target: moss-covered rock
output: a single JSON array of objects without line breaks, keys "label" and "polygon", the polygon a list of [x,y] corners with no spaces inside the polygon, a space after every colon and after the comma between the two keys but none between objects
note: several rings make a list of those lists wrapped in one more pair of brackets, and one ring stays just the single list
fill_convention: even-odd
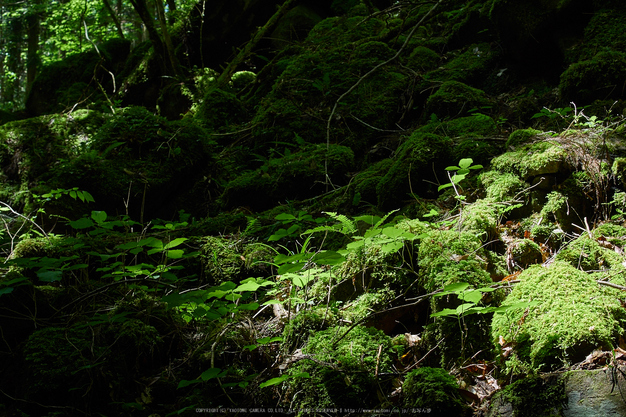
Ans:
[{"label": "moss-covered rock", "polygon": [[211,142],[203,129],[190,121],[169,122],[140,107],[130,107],[109,118],[77,156],[60,162],[55,168],[41,177],[49,187],[71,188],[76,186],[91,193],[101,208],[111,215],[127,213],[136,219],[147,219],[156,216],[169,218],[183,208],[182,203],[189,197],[186,193],[193,189],[196,179],[211,175],[205,163],[211,159]]},{"label": "moss-covered rock", "polygon": [[339,339],[347,331],[348,327],[334,327],[318,332],[310,338],[307,345],[301,352],[312,356],[314,360],[304,359],[289,368],[289,374],[294,375],[307,372],[311,377],[289,379],[287,391],[292,409],[354,407],[355,404],[368,408],[377,406],[380,402],[376,394],[380,381],[375,377],[376,369],[379,373],[390,372],[395,354],[392,346],[391,339],[376,329],[357,326],[340,340]]},{"label": "moss-covered rock", "polygon": [[[411,191],[418,196],[426,196],[435,194],[435,184],[431,185],[427,181],[436,182],[435,174],[440,174],[438,178],[445,178],[445,169],[451,158],[450,151],[451,139],[437,135],[419,132],[414,132],[398,149],[394,163],[377,185],[378,205],[384,209],[395,208],[404,200],[410,198]],[[435,172],[432,171],[435,166]]]},{"label": "moss-covered rock", "polygon": [[425,410],[435,416],[462,416],[470,414],[470,410],[463,402],[458,393],[458,385],[454,377],[443,369],[439,368],[422,367],[412,371],[408,374],[402,386],[403,402],[403,406],[408,409],[415,408],[421,410]]},{"label": "moss-covered rock", "polygon": [[545,141],[523,145],[514,151],[510,151],[497,157],[492,160],[492,168],[496,169],[502,172],[508,172],[518,174],[525,182],[541,175],[562,173],[568,168],[567,159],[567,153],[565,149],[557,143]]},{"label": "moss-covered rock", "polygon": [[329,179],[336,185],[344,184],[346,175],[353,165],[354,155],[350,148],[338,145],[331,145],[328,150],[323,145],[315,145],[303,151],[268,160],[262,167],[250,172],[239,175],[227,185],[221,198],[222,204],[227,207],[248,206],[258,210],[268,209],[288,196],[293,199],[305,199],[320,193],[324,188]]},{"label": "moss-covered rock", "polygon": [[587,104],[597,99],[618,98],[622,96],[621,87],[624,78],[626,78],[626,52],[607,51],[605,52],[600,52],[590,59],[573,64],[565,71],[561,75],[559,87],[560,94],[563,100],[576,102],[578,105]]},{"label": "moss-covered rock", "polygon": [[563,410],[568,402],[568,398],[564,380],[556,375],[548,375],[543,377],[539,376],[530,376],[515,382],[507,386],[501,391],[496,393],[492,401],[488,417],[496,417],[512,411],[516,417],[550,416],[561,416]]},{"label": "moss-covered rock", "polygon": [[434,113],[440,118],[451,117],[455,117],[468,114],[470,110],[487,106],[491,106],[491,103],[484,91],[471,87],[463,83],[456,81],[446,81],[427,99],[424,112],[427,117]]},{"label": "moss-covered rock", "polygon": [[416,46],[412,51],[407,60],[407,65],[413,69],[422,72],[432,70],[437,67],[439,60],[441,59],[439,55],[431,49],[423,46]]},{"label": "moss-covered rock", "polygon": [[529,143],[543,132],[535,129],[529,128],[527,129],[518,129],[512,132],[509,136],[505,146],[508,149],[517,147],[524,144]]},{"label": "moss-covered rock", "polygon": [[26,102],[26,107],[31,115],[38,115],[55,113],[69,110],[77,106],[81,108],[89,108],[102,111],[109,110],[109,102],[99,89],[98,84],[109,94],[113,94],[115,90],[115,82],[110,75],[120,73],[130,52],[131,41],[122,39],[112,39],[99,46],[100,55],[94,50],[73,55],[62,60],[47,65],[39,70]]},{"label": "moss-covered rock", "polygon": [[523,181],[516,175],[512,173],[502,173],[492,170],[480,174],[479,181],[485,191],[485,198],[494,200],[500,202],[504,202],[512,200],[523,190],[528,187],[528,184]]},{"label": "moss-covered rock", "polygon": [[622,333],[626,318],[626,314],[621,306],[614,289],[608,289],[597,284],[594,278],[562,261],[556,261],[548,267],[532,266],[520,274],[518,283],[503,304],[511,305],[533,301],[538,305],[515,309],[494,316],[491,331],[493,341],[498,349],[506,343],[512,343],[513,352],[505,357],[507,371],[512,373],[544,371],[580,361],[596,347],[610,347]]},{"label": "moss-covered rock", "polygon": [[[556,254],[556,259],[566,262],[575,267],[587,271],[611,271],[610,275],[618,282],[622,283],[622,279],[616,277],[617,275],[626,269],[622,263],[624,258],[612,247],[617,243],[617,248],[621,248],[624,244],[622,227],[617,226],[612,232],[606,225],[599,230],[594,230],[594,239],[590,238],[586,233],[582,235],[570,243]],[[614,230],[619,233],[613,234]]]}]

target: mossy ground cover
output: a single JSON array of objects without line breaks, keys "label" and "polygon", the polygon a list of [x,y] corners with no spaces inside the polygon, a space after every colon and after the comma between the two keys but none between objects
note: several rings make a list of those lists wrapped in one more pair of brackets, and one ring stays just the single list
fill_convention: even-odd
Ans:
[{"label": "mossy ground cover", "polygon": [[[590,108],[607,119],[585,117],[580,108],[596,97],[619,97],[620,36],[613,47],[602,45],[621,14],[596,13],[580,39],[542,37],[541,54],[569,45],[567,63],[540,75],[532,70],[537,58],[519,42],[541,33],[541,21],[576,10],[572,2],[541,2],[535,11],[506,1],[485,3],[397,4],[393,10],[373,14],[371,2],[334,2],[333,8],[347,13],[324,19],[277,51],[257,50],[231,79],[216,89],[217,69],[190,68],[160,92],[145,46],[135,49],[125,71],[124,92],[113,98],[139,102],[155,95],[154,106],[117,108],[99,97],[71,112],[8,122],[0,126],[2,248],[7,261],[0,282],[4,372],[21,376],[0,385],[15,400],[6,407],[16,414],[40,415],[52,406],[88,415],[96,411],[116,415],[174,415],[202,407],[288,407],[297,410],[320,407],[425,408],[442,415],[468,413],[456,382],[465,388],[478,380],[471,368],[484,365],[480,378],[521,378],[506,391],[518,412],[552,413],[563,392],[524,376],[573,364],[595,349],[618,345],[625,319],[619,289],[604,284],[624,285],[624,150],[619,146],[624,125],[618,114],[599,111],[613,102],[597,101]],[[80,73],[71,87],[54,90],[64,106],[91,89]],[[468,157],[483,170],[455,181],[453,165]],[[76,199],[80,190],[90,192],[96,203]],[[74,57],[63,65],[76,70]],[[507,22],[525,32],[513,34]],[[534,404],[527,394],[541,392]],[[566,100],[582,101],[575,110]]]}]

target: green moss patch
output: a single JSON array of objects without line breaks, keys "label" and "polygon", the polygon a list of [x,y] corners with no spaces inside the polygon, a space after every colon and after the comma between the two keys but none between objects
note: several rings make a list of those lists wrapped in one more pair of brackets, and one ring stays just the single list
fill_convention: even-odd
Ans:
[{"label": "green moss patch", "polygon": [[506,365],[509,372],[549,370],[581,360],[596,347],[609,348],[622,333],[626,318],[626,313],[621,306],[614,289],[601,288],[592,277],[563,261],[556,261],[548,267],[532,266],[523,272],[519,277],[520,281],[502,304],[511,305],[519,303],[535,302],[539,305],[525,309],[516,309],[494,316],[491,333],[498,349],[502,338],[507,343],[513,343],[513,353],[505,359]]}]

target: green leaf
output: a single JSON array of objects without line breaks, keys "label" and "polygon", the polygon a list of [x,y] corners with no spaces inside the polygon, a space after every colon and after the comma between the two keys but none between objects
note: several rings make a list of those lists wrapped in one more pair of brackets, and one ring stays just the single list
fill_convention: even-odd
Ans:
[{"label": "green leaf", "polygon": [[444,309],[441,311],[436,313],[432,313],[431,316],[432,317],[452,316],[456,316],[457,315],[457,311],[452,309]]},{"label": "green leaf", "polygon": [[473,159],[469,158],[464,158],[459,161],[459,167],[462,169],[466,169],[470,167],[473,162]]},{"label": "green leaf", "polygon": [[167,251],[167,258],[172,259],[179,259],[183,258],[184,254],[184,250],[176,249],[178,250],[171,250]]},{"label": "green leaf", "polygon": [[[189,240],[186,238],[176,238],[165,245],[163,249],[165,250],[173,248],[178,246],[187,240]],[[155,239],[155,240],[159,241],[156,239]]]},{"label": "green leaf", "polygon": [[204,381],[205,381],[225,375],[225,373],[221,375],[220,376],[221,370],[220,368],[210,368],[202,373],[200,378]]},{"label": "green leaf", "polygon": [[100,224],[104,222],[107,218],[107,215],[105,211],[92,211],[91,213],[91,217],[96,223]]},{"label": "green leaf", "polygon": [[320,265],[336,265],[343,262],[347,259],[339,253],[335,251],[326,250],[315,254],[312,258],[313,261]]},{"label": "green leaf", "polygon": [[83,229],[88,228],[94,226],[94,224],[92,220],[88,218],[84,217],[83,218],[73,221],[69,221],[68,223],[72,228],[77,229]]},{"label": "green leaf", "polygon": [[257,289],[261,287],[261,285],[256,283],[257,282],[249,281],[242,284],[241,284],[236,288],[232,291],[240,292],[247,291],[253,292],[257,290]]},{"label": "green leaf", "polygon": [[62,276],[62,271],[49,271],[37,272],[37,275],[40,280],[46,282],[55,282],[61,280]]},{"label": "green leaf", "polygon": [[389,254],[398,252],[404,245],[404,241],[395,241],[390,243],[384,244],[381,248],[381,249],[385,254]]},{"label": "green leaf", "polygon": [[11,293],[14,289],[14,287],[5,287],[0,289],[0,296],[4,294],[6,294]]},{"label": "green leaf", "polygon": [[240,304],[238,307],[239,310],[246,310],[253,311],[258,309],[260,305],[258,303],[254,302],[252,303],[244,304]]},{"label": "green leaf", "polygon": [[401,230],[391,226],[383,229],[382,232],[385,236],[392,238],[397,238],[401,236],[404,232]]},{"label": "green leaf", "polygon": [[459,299],[460,298],[465,301],[476,304],[481,301],[482,297],[482,293],[480,291],[474,290],[470,290],[459,295]]},{"label": "green leaf", "polygon": [[282,375],[282,376],[274,378],[260,384],[259,387],[262,388],[282,383],[284,381],[290,378],[290,376],[288,375]]},{"label": "green leaf", "polygon": [[447,184],[443,184],[438,187],[438,191],[441,191],[442,190],[453,186],[453,184],[449,183],[445,183]]},{"label": "green leaf", "polygon": [[475,305],[475,303],[465,303],[460,305],[456,308],[456,312],[459,316],[460,315],[464,313],[472,307],[476,306]]},{"label": "green leaf", "polygon": [[280,337],[264,337],[266,338],[257,339],[257,343],[266,344],[276,342],[282,342],[284,338]]},{"label": "green leaf", "polygon": [[284,221],[288,221],[297,220],[297,218],[293,215],[286,213],[282,213],[275,216],[276,221],[277,220]]},{"label": "green leaf", "polygon": [[293,284],[301,288],[305,286],[315,278],[314,274],[308,273],[306,271],[301,274],[294,274],[292,280]]}]

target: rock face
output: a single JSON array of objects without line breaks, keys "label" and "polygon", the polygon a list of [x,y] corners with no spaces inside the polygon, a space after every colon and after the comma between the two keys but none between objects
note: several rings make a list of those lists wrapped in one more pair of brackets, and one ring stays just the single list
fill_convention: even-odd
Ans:
[{"label": "rock face", "polygon": [[565,375],[566,392],[568,397],[567,408],[563,410],[563,416],[568,417],[615,416],[626,416],[626,402],[623,397],[626,389],[626,382],[624,376],[624,367],[602,369],[601,370],[585,371],[571,371]]},{"label": "rock face", "polygon": [[[626,403],[623,392],[626,388],[626,381],[624,376],[625,366],[619,366],[595,370],[577,370],[560,373],[555,373],[539,378],[541,383],[531,387],[541,387],[543,392],[539,394],[530,389],[528,384],[520,385],[499,393],[493,398],[487,417],[516,417],[530,415],[547,415],[569,417],[626,416]],[[564,394],[565,396],[549,398],[544,394],[550,392]]]}]

